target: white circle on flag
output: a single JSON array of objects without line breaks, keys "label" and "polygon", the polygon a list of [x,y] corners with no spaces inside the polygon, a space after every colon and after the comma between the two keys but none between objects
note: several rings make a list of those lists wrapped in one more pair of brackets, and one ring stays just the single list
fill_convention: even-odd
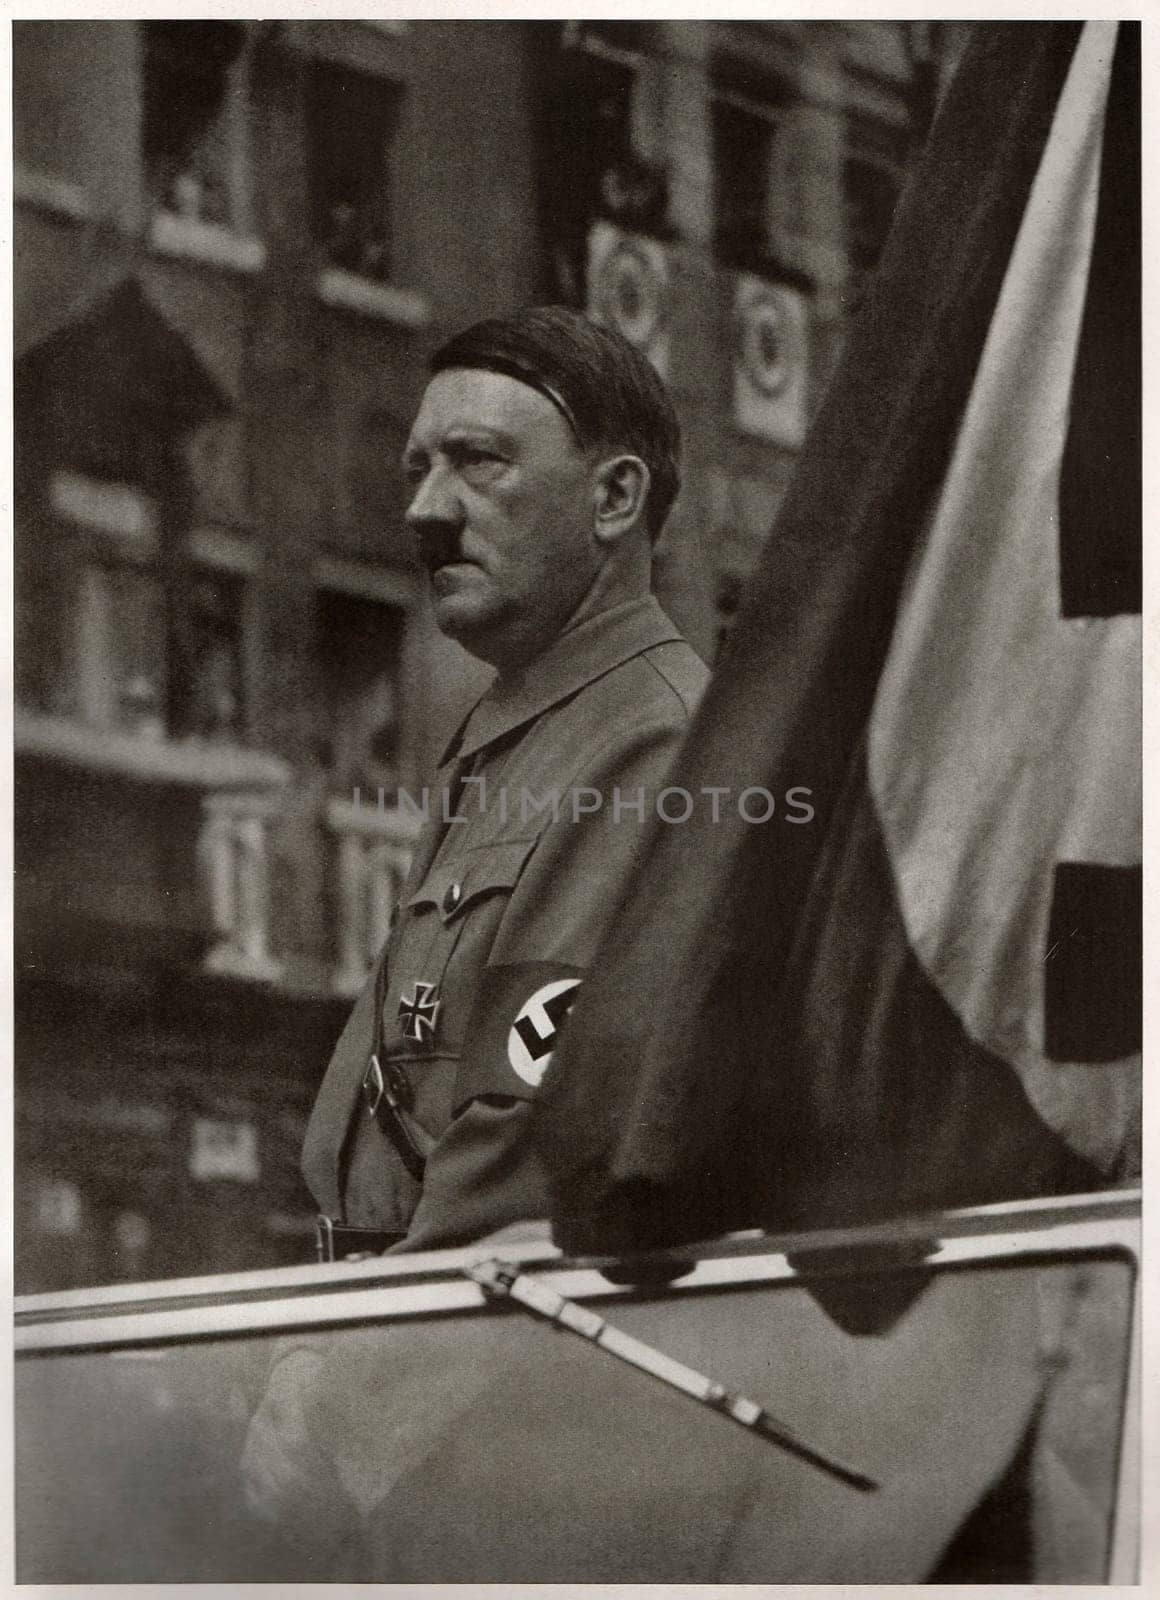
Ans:
[{"label": "white circle on flag", "polygon": [[742,311],[741,358],[744,369],[750,380],[762,394],[772,397],[779,395],[788,385],[791,374],[791,355],[785,314],[778,300],[771,293],[751,301]]},{"label": "white circle on flag", "polygon": [[507,1047],[509,1064],[517,1075],[532,1087],[538,1087],[550,1062],[560,1028],[572,1005],[581,980],[577,978],[565,978],[548,983],[533,993],[520,1009],[509,1033]]}]

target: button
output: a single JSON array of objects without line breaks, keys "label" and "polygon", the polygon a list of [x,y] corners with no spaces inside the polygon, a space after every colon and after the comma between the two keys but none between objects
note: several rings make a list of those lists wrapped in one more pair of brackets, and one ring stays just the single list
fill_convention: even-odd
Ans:
[{"label": "button", "polygon": [[442,907],[444,914],[449,914],[456,909],[462,898],[462,884],[457,880],[453,880],[448,886],[445,892]]}]

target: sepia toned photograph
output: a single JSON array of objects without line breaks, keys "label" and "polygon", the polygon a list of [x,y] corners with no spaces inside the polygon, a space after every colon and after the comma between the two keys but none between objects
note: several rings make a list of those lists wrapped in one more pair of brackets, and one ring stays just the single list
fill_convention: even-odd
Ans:
[{"label": "sepia toned photograph", "polygon": [[11,25],[13,374],[15,1580],[21,1584],[1109,1585],[1140,1582],[1142,837],[1141,23],[1129,20],[532,19],[394,16],[20,19]]}]

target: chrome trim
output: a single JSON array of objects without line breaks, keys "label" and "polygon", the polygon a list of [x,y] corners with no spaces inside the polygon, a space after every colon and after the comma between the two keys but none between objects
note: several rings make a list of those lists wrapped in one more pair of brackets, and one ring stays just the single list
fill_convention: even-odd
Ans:
[{"label": "chrome trim", "polygon": [[[599,1269],[616,1265],[613,1259],[568,1260],[553,1245],[486,1241],[465,1249],[373,1258],[363,1262],[328,1264],[21,1297],[15,1301],[17,1356],[241,1335],[425,1315],[445,1315],[479,1310],[485,1303],[482,1293],[464,1274],[464,1267],[503,1251],[505,1258],[532,1269],[568,1298],[602,1300],[712,1290],[791,1281],[800,1275],[788,1257],[810,1256],[810,1270],[848,1273],[891,1269],[899,1263],[893,1247],[926,1245],[912,1260],[932,1270],[1080,1251],[1138,1253],[1139,1193],[1127,1192],[983,1207],[856,1228],[776,1236],[745,1234],[673,1251],[652,1252],[632,1258],[638,1283],[613,1282]],[[695,1263],[668,1282],[648,1266]]]}]

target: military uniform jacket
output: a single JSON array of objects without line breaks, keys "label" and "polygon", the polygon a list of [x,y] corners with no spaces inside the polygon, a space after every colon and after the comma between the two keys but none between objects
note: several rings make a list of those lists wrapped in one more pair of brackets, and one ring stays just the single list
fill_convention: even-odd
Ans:
[{"label": "military uniform jacket", "polygon": [[[708,675],[704,666],[652,598],[619,605],[561,636],[522,676],[497,681],[464,723],[442,762],[397,918],[380,961],[387,964],[362,994],[336,1047],[307,1128],[303,1173],[323,1212],[351,1226],[406,1234],[402,1249],[460,1244],[515,1221],[547,1215],[546,1187],[529,1135],[530,1106],[568,1008],[615,908],[677,747]],[[406,1121],[427,1152],[422,1182],[412,1175],[391,1138],[365,1108],[362,1085],[373,1045],[376,994],[383,994],[383,1065],[411,1102]]]}]

